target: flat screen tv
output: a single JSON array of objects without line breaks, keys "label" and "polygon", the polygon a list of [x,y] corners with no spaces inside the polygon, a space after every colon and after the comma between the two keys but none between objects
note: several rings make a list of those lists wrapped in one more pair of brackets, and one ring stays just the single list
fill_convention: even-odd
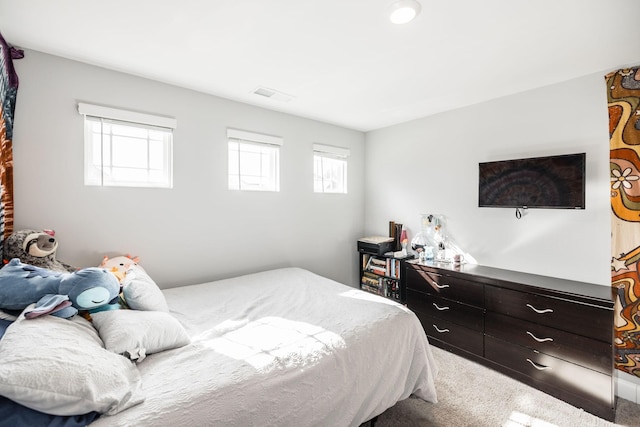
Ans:
[{"label": "flat screen tv", "polygon": [[479,163],[479,207],[542,208],[575,209],[585,209],[585,153],[574,154]]}]

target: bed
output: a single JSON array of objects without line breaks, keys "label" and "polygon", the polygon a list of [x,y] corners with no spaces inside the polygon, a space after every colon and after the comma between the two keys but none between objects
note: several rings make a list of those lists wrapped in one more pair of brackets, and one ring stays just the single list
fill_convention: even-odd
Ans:
[{"label": "bed", "polygon": [[[357,426],[377,416],[399,401],[414,395],[430,402],[437,402],[434,382],[437,370],[426,336],[416,316],[404,306],[378,296],[369,294],[299,268],[284,268],[207,283],[163,290],[162,294],[170,316],[187,335],[187,342],[180,331],[170,330],[161,333],[159,338],[175,342],[171,349],[138,345],[134,351],[119,349],[115,363],[127,362],[126,373],[117,377],[131,388],[109,410],[91,423],[91,427],[181,425],[268,426]],[[123,323],[97,322],[94,315],[94,324],[104,345],[114,351],[114,346],[135,334],[161,327],[159,322],[138,322],[131,330]],[[7,362],[3,351],[11,326],[0,343],[0,362]],[[54,321],[43,318],[21,322],[28,327],[36,328],[36,321]],[[123,336],[108,336],[107,326],[118,330]],[[66,328],[72,321],[55,318],[56,323]],[[141,314],[135,310],[116,310],[121,314]],[[127,357],[137,359],[137,363],[130,362]]]}]

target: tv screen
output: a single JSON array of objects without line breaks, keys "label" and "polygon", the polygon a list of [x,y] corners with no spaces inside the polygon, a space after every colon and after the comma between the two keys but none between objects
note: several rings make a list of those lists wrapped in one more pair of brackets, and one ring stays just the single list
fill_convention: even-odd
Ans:
[{"label": "tv screen", "polygon": [[574,154],[479,163],[479,207],[548,208],[585,209],[585,153]]}]

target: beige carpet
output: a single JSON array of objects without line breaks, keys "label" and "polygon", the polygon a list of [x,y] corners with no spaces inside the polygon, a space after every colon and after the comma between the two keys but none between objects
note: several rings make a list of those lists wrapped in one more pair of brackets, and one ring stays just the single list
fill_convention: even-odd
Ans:
[{"label": "beige carpet", "polygon": [[440,369],[436,384],[439,402],[435,404],[429,403],[416,398],[410,398],[400,402],[379,416],[374,427],[424,426],[515,427],[531,426],[536,427],[582,427],[619,426],[636,427],[640,426],[640,406],[619,398],[615,424],[604,420],[483,366],[460,357],[438,348],[432,347]]}]

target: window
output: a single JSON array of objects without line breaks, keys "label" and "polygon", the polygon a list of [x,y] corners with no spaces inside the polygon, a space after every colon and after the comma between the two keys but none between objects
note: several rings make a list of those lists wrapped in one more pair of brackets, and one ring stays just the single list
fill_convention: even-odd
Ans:
[{"label": "window", "polygon": [[228,174],[230,190],[279,191],[279,153],[280,147],[283,143],[283,138],[233,129],[227,129],[229,162],[229,170]]},{"label": "window", "polygon": [[349,149],[318,144],[313,144],[314,156],[314,192],[319,193],[347,193],[347,158],[350,153]]},{"label": "window", "polygon": [[172,154],[173,130],[176,126],[175,119],[80,103],[79,112],[85,116],[85,185],[172,188]]}]

